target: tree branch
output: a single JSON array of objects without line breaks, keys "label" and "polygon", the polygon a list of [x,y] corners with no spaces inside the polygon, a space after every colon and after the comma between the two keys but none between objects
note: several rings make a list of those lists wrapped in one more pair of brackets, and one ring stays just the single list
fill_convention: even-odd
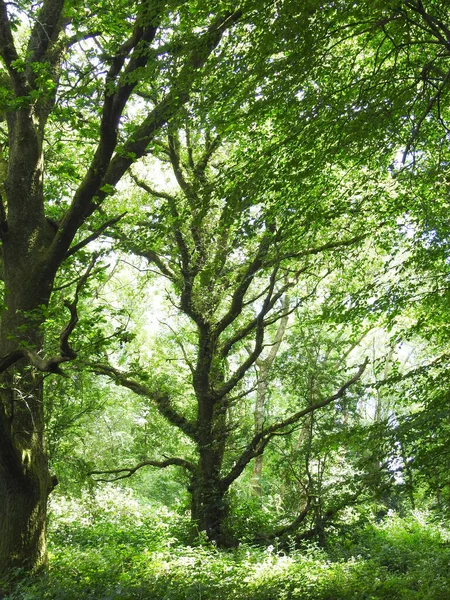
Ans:
[{"label": "tree branch", "polygon": [[273,305],[273,301],[272,297],[277,276],[278,268],[275,267],[271,275],[269,288],[261,309],[256,319],[255,336],[255,344],[247,359],[236,369],[232,375],[219,389],[215,391],[215,397],[219,399],[225,397],[239,382],[244,376],[260,355],[263,348],[265,324],[264,318]]},{"label": "tree branch", "polygon": [[129,389],[138,395],[142,396],[153,401],[155,407],[161,415],[165,417],[170,423],[178,428],[190,438],[196,441],[197,431],[195,425],[177,411],[171,403],[169,395],[166,393],[155,391],[134,379],[127,373],[121,371],[109,365],[98,363],[87,365],[93,372],[110,377],[115,383]]},{"label": "tree branch", "polygon": [[36,17],[35,23],[30,36],[27,51],[28,63],[41,62],[44,58],[51,44],[57,36],[61,27],[61,18],[64,5],[64,0],[45,0]]},{"label": "tree branch", "polygon": [[217,324],[215,328],[217,337],[238,317],[242,310],[245,295],[255,276],[261,267],[270,247],[272,240],[271,234],[265,233],[260,242],[257,253],[253,259],[248,265],[241,277],[241,282],[236,288],[233,294],[230,307],[227,312]]},{"label": "tree branch", "polygon": [[16,96],[25,96],[28,91],[28,86],[23,72],[19,72],[14,66],[14,64],[19,58],[14,42],[10,26],[5,0],[0,0],[0,54],[3,59],[8,71],[13,88]]},{"label": "tree branch", "polygon": [[[361,234],[349,239],[344,240],[335,242],[328,242],[319,246],[298,252],[293,253],[289,253],[283,254],[276,259],[281,260],[297,258],[319,254],[328,250],[332,250],[341,248],[345,248],[353,245],[367,238],[369,234],[365,233],[366,234]],[[384,224],[381,224],[377,227],[380,227]]]},{"label": "tree branch", "polygon": [[295,423],[305,416],[321,408],[322,408],[343,397],[349,388],[360,379],[366,368],[369,360],[366,358],[359,368],[356,374],[345,383],[341,387],[336,393],[317,403],[312,404],[284,420],[274,424],[264,429],[255,435],[228,474],[221,481],[221,485],[223,489],[227,489],[231,484],[243,471],[248,463],[254,458],[262,453],[265,447],[273,436],[286,427]]},{"label": "tree branch", "polygon": [[159,191],[154,189],[148,184],[142,180],[137,177],[131,170],[129,174],[132,179],[136,184],[136,185],[142,189],[147,193],[155,198],[159,198],[167,200],[171,202],[175,202],[175,197],[163,191]]},{"label": "tree branch", "polygon": [[110,227],[118,223],[127,213],[126,212],[102,224],[99,228],[94,231],[87,237],[76,244],[70,248],[66,254],[65,259],[73,255],[91,242],[95,240]]},{"label": "tree branch", "polygon": [[153,466],[159,468],[166,468],[170,466],[180,466],[192,473],[195,473],[196,467],[194,464],[187,460],[175,457],[167,458],[163,461],[149,460],[145,460],[130,468],[122,468],[107,470],[97,470],[87,473],[90,475],[117,475],[117,477],[109,478],[96,478],[95,481],[100,482],[113,482],[121,479],[128,478],[135,474],[140,469],[146,466]]}]

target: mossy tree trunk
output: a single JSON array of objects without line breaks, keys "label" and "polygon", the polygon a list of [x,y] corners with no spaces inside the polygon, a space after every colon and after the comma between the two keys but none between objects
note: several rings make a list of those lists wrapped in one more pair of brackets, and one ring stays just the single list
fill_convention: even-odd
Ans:
[{"label": "mossy tree trunk", "polygon": [[54,275],[47,269],[46,256],[55,234],[44,215],[42,189],[42,137],[35,122],[36,116],[29,106],[7,116],[10,135],[9,150],[9,167],[4,189],[8,210],[1,223],[3,278],[5,293],[0,325],[1,386],[0,425],[0,573],[14,567],[38,568],[46,564],[45,532],[47,499],[53,485],[48,466],[44,429],[43,386],[42,371],[57,369],[57,363],[47,363],[42,356],[44,340],[41,327],[49,300]]}]

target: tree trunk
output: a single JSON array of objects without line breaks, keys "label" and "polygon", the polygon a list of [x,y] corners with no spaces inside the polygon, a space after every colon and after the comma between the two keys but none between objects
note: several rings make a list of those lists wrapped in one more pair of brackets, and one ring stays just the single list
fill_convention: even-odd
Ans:
[{"label": "tree trunk", "polygon": [[198,474],[195,478],[192,486],[191,505],[191,512],[192,520],[195,524],[199,532],[204,532],[209,540],[215,543],[220,547],[225,547],[233,545],[233,541],[226,528],[226,522],[228,514],[227,490],[223,490],[220,483],[220,478],[217,473],[206,468],[204,461],[200,460]]},{"label": "tree trunk", "polygon": [[9,389],[4,390],[4,398],[9,397],[8,402],[12,401],[18,412],[12,419],[10,414],[6,419],[3,412],[1,421],[0,468],[0,572],[4,573],[15,567],[22,567],[28,570],[36,570],[46,565],[47,559],[45,536],[47,499],[52,487],[44,441],[43,414],[38,407],[42,405],[42,381],[33,381],[35,375],[25,369],[17,369],[9,382],[3,381],[3,386],[10,385]]},{"label": "tree trunk", "polygon": [[[267,398],[267,379],[271,365],[267,365],[264,361],[259,364],[257,395],[254,412],[255,434],[257,434],[264,430],[264,420]],[[263,453],[254,458],[252,477],[252,494],[260,498],[262,492],[261,482],[263,465]]]},{"label": "tree trunk", "polygon": [[0,572],[4,572],[14,567],[22,567],[34,570],[46,565],[45,527],[47,498],[53,486],[49,471],[44,436],[43,391],[42,376],[26,365],[19,365],[2,378],[2,406],[0,424]]},{"label": "tree trunk", "polygon": [[227,497],[228,489],[223,486],[221,480],[221,471],[225,449],[226,431],[226,411],[223,406],[216,404],[210,396],[198,398],[199,413],[198,424],[198,440],[199,460],[197,472],[194,476],[191,488],[191,513],[192,519],[199,531],[204,531],[209,540],[214,542],[220,547],[228,547],[234,545],[234,541],[226,528],[226,522],[228,514],[228,506]]},{"label": "tree trunk", "polygon": [[[36,570],[46,565],[47,559],[45,536],[47,498],[54,485],[49,472],[44,434],[43,375],[22,358],[0,376],[0,573],[5,573],[12,568],[22,567],[28,570]],[[37,228],[27,236],[20,237],[13,226],[3,240],[3,256],[5,295],[5,307],[1,315],[0,338],[0,356],[4,357],[21,349],[27,349],[39,355],[43,348],[43,334],[41,328],[49,298],[51,286],[42,276],[42,263],[29,255],[32,248],[40,258],[47,242],[46,222],[41,221],[42,229]]]}]

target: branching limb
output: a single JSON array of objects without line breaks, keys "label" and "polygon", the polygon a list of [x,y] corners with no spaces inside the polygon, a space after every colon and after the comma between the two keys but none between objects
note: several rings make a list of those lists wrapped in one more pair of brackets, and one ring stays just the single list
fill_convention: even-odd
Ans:
[{"label": "branching limb", "polygon": [[271,541],[275,539],[283,536],[297,530],[301,524],[305,521],[312,507],[313,503],[313,497],[308,496],[307,501],[305,506],[294,520],[289,524],[285,526],[278,529],[264,537],[264,541]]},{"label": "branching limb", "polygon": [[135,474],[140,469],[146,466],[151,466],[159,468],[166,468],[170,466],[178,466],[182,467],[191,473],[195,473],[196,467],[194,464],[187,460],[175,457],[171,457],[162,461],[150,460],[145,460],[141,462],[133,467],[108,470],[97,470],[87,473],[90,475],[110,475],[114,477],[106,478],[96,478],[95,481],[100,482],[113,482],[121,479],[128,478]]},{"label": "branching limb", "polygon": [[[354,492],[345,494],[335,505],[330,507],[323,515],[321,521],[321,526],[330,525],[334,517],[342,510],[352,505],[357,504],[366,487],[367,476],[364,476]],[[297,529],[305,519],[308,514],[304,514],[306,507],[292,523],[275,531],[265,538],[267,540],[272,540],[293,532]],[[314,538],[318,533],[317,526],[316,526],[295,536],[295,541],[298,542]],[[388,461],[378,466],[377,471],[381,471],[388,466]],[[308,512],[313,506],[313,497],[308,497]]]},{"label": "branching limb", "polygon": [[280,431],[289,426],[294,424],[302,418],[307,415],[334,402],[343,397],[349,388],[360,379],[366,368],[369,360],[366,358],[359,368],[356,374],[351,378],[334,394],[317,403],[312,404],[284,420],[267,427],[254,436],[233,467],[228,474],[222,480],[221,484],[224,489],[228,489],[231,484],[243,471],[248,463],[254,458],[262,453],[272,437]]},{"label": "branching limb", "polygon": [[97,239],[109,228],[113,226],[119,222],[127,213],[125,212],[120,215],[104,223],[87,237],[76,244],[69,249],[66,255],[66,258],[70,257],[83,248],[91,242]]},{"label": "branching limb", "polygon": [[146,182],[137,177],[134,173],[130,171],[129,175],[136,184],[140,188],[150,195],[156,198],[159,198],[167,200],[171,202],[176,202],[175,197],[171,195],[166,192],[157,190],[153,188]]},{"label": "branching limb", "polygon": [[149,263],[154,263],[159,270],[161,274],[173,282],[176,280],[176,275],[167,265],[161,258],[157,253],[151,250],[147,250],[142,252],[131,249],[132,252],[146,259]]},{"label": "branching limb", "polygon": [[41,62],[44,58],[50,46],[57,36],[61,28],[61,18],[64,5],[64,0],[45,0],[41,8],[36,17],[34,26],[30,36],[27,50],[28,62],[30,63]]},{"label": "branching limb", "polygon": [[17,70],[14,66],[19,57],[14,43],[7,11],[7,4],[4,0],[0,0],[0,54],[8,71],[13,88],[16,96],[25,96],[28,91],[28,85],[24,73]]},{"label": "branching limb", "polygon": [[86,283],[95,265],[98,258],[98,254],[94,254],[88,267],[83,275],[77,283],[74,298],[72,302],[67,301],[63,302],[70,312],[71,318],[69,322],[60,335],[60,344],[61,356],[70,360],[76,358],[77,354],[69,345],[69,338],[77,324],[79,319],[78,317],[77,306],[80,292]]},{"label": "branching limb", "polygon": [[[235,334],[225,341],[222,346],[220,351],[222,359],[227,356],[235,344],[244,339],[256,328],[258,318],[255,317],[236,331]],[[269,318],[264,320],[264,328],[276,322],[294,312],[302,303],[315,296],[319,283],[330,273],[328,272],[319,278],[312,290],[305,295],[297,299],[295,303],[286,311],[282,311],[273,315]],[[309,265],[296,270],[292,277],[284,283],[277,291],[272,294],[266,314],[275,306],[276,302],[282,298],[295,284],[298,280],[300,276],[308,270]],[[244,306],[251,304],[266,294],[270,288],[270,284],[264,291],[264,294],[261,294],[244,303]]]},{"label": "branching limb", "polygon": [[130,374],[119,370],[110,365],[98,363],[87,365],[93,372],[110,377],[115,382],[120,385],[129,389],[135,393],[152,401],[158,412],[166,418],[170,423],[178,428],[190,438],[196,440],[197,433],[195,425],[175,409],[171,402],[169,395],[166,393],[155,391],[144,384],[138,381]]},{"label": "branching limb", "polygon": [[212,157],[216,151],[220,147],[221,139],[218,135],[213,138],[215,139],[209,141],[203,154],[193,169],[194,175],[199,179],[203,178],[207,167]]},{"label": "branching limb", "polygon": [[424,122],[435,106],[439,101],[443,90],[450,80],[450,71],[448,71],[442,82],[433,96],[429,99],[426,107],[422,114],[418,120],[415,124],[412,132],[404,151],[402,161],[405,164],[407,156],[408,155],[412,147],[420,132],[420,130]]},{"label": "branching limb", "polygon": [[137,129],[132,138],[125,144],[122,152],[114,157],[105,179],[105,183],[115,185],[134,160],[127,157],[132,153],[137,159],[145,155],[149,144],[153,139],[156,133],[189,99],[192,86],[196,80],[201,69],[205,64],[207,60],[219,43],[225,31],[233,26],[242,17],[242,11],[237,10],[233,13],[229,13],[219,16],[212,22],[207,31],[200,35],[196,41],[195,47],[190,51],[170,91],[148,116]]},{"label": "branching limb", "polygon": [[229,309],[216,326],[216,335],[218,336],[241,314],[245,295],[255,276],[262,266],[265,258],[269,250],[272,240],[271,234],[267,233],[262,238],[259,245],[258,250],[253,260],[247,266],[241,277],[241,282],[236,288],[232,296],[231,305]]},{"label": "branching limb", "polygon": [[[276,260],[284,259],[288,259],[299,258],[319,254],[328,250],[332,250],[336,249],[349,247],[354,245],[363,240],[368,238],[369,233],[364,233],[366,234],[361,234],[348,239],[335,242],[328,242],[319,246],[298,252],[292,253],[288,253],[284,254],[280,257]],[[382,224],[377,227],[380,227],[384,224]]]},{"label": "branching limb", "polygon": [[286,294],[283,298],[283,304],[282,309],[283,313],[279,320],[276,334],[267,356],[263,358],[259,356],[255,361],[257,366],[264,369],[270,369],[271,366],[275,359],[286,331],[289,317],[291,312],[289,308],[290,302],[289,296]]},{"label": "branching limb", "polygon": [[272,300],[275,285],[277,278],[278,269],[276,266],[271,273],[269,288],[261,309],[256,319],[255,334],[255,340],[253,349],[246,360],[236,369],[232,375],[215,393],[216,398],[220,399],[225,397],[239,382],[245,375],[259,357],[263,349],[265,325],[265,317],[273,305]]},{"label": "branching limb", "polygon": [[175,177],[180,187],[184,193],[187,199],[191,201],[194,194],[193,189],[191,185],[186,178],[181,167],[181,162],[179,152],[180,143],[177,134],[173,131],[171,131],[168,136],[168,141],[169,155]]}]

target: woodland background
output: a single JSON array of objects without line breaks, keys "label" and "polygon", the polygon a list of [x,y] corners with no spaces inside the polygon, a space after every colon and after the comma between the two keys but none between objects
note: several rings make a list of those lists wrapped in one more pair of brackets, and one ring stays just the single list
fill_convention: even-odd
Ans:
[{"label": "woodland background", "polygon": [[241,3],[168,0],[26,1],[0,2],[0,227],[2,270],[0,328],[0,584],[2,597],[12,599],[156,598],[317,599],[448,599],[450,591],[449,372],[450,9],[443,0],[383,0],[367,3],[245,0]]}]

